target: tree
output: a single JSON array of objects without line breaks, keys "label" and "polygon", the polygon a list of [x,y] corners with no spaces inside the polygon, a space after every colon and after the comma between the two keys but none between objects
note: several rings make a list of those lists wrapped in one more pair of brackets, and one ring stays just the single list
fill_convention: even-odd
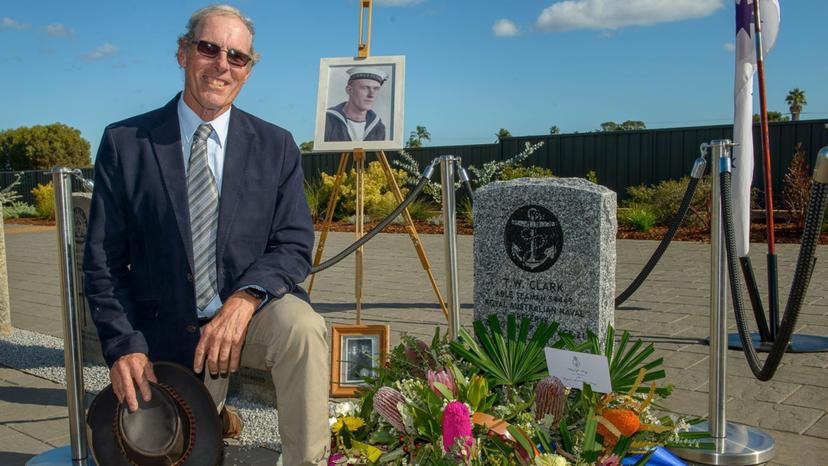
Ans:
[{"label": "tree", "polygon": [[560,130],[558,126],[554,125],[550,127],[549,132],[550,135],[556,135],[560,134]]},{"label": "tree", "polygon": [[301,153],[305,153],[312,152],[314,147],[314,142],[315,141],[311,140],[310,141],[306,141],[301,143],[299,147]]},{"label": "tree", "polygon": [[785,99],[786,102],[789,106],[791,117],[794,122],[799,120],[800,113],[805,105],[807,104],[806,96],[804,91],[798,88],[795,88],[789,92]]},{"label": "tree", "polygon": [[639,120],[627,120],[620,124],[610,121],[606,121],[600,125],[602,131],[606,132],[617,131],[623,131],[642,130],[647,128],[644,122]]},{"label": "tree", "polygon": [[406,147],[411,148],[418,148],[423,146],[424,141],[430,141],[431,137],[430,133],[425,126],[416,126],[416,129],[410,133],[409,139],[406,144]]},{"label": "tree", "polygon": [[620,125],[622,130],[628,131],[635,130],[641,130],[646,129],[646,125],[643,121],[635,120],[626,120]]},{"label": "tree", "polygon": [[503,139],[512,137],[511,133],[505,128],[500,128],[500,130],[496,133],[497,141],[495,142],[499,142]]},{"label": "tree", "polygon": [[[774,111],[768,111],[767,113],[769,122],[790,121],[790,117],[784,115],[780,112]],[[758,113],[753,115],[753,122],[756,123],[760,122],[760,116]]]},{"label": "tree", "polygon": [[31,127],[21,127],[0,132],[0,169],[7,170],[25,170],[50,169],[55,166],[78,167],[88,167],[92,165],[90,153],[90,144],[81,135],[79,130],[60,123],[56,123],[49,125],[39,125]]}]

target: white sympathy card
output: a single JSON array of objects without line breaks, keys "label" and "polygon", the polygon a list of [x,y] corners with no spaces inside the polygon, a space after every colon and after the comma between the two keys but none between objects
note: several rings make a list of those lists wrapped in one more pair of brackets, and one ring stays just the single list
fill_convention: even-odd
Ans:
[{"label": "white sympathy card", "polygon": [[556,377],[566,386],[571,388],[582,389],[584,383],[589,384],[594,392],[607,393],[612,391],[607,358],[602,355],[575,352],[547,347],[545,353],[549,374]]}]

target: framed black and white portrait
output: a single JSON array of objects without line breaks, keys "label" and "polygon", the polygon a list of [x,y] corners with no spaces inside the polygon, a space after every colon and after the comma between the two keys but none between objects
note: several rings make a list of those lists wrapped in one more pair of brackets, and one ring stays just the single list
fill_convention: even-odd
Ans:
[{"label": "framed black and white portrait", "polygon": [[389,347],[389,325],[332,325],[331,378],[332,384],[331,395],[335,397],[347,397],[354,396],[360,387],[365,385],[365,379],[378,376],[378,370],[385,362]]},{"label": "framed black and white portrait", "polygon": [[403,114],[405,61],[404,56],[379,56],[364,58],[321,58],[314,145],[314,151],[326,151],[347,152],[357,149],[372,150],[398,150],[403,148]]}]

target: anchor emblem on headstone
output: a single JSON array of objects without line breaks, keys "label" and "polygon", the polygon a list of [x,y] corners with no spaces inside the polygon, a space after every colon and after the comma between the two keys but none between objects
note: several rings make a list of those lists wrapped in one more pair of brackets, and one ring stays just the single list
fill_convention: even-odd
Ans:
[{"label": "anchor emblem on headstone", "polygon": [[529,272],[541,272],[546,270],[556,262],[560,254],[563,241],[563,235],[560,223],[555,215],[547,209],[538,205],[528,205],[519,208],[513,212],[507,223],[505,233],[505,243],[509,257],[520,268]]}]

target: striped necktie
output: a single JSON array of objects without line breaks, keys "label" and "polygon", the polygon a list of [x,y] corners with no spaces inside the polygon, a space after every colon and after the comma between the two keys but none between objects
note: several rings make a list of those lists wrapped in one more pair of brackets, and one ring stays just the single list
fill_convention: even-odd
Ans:
[{"label": "striped necktie", "polygon": [[217,293],[215,257],[215,250],[218,214],[218,193],[215,180],[209,168],[207,156],[207,140],[213,129],[211,125],[204,123],[199,126],[193,139],[189,160],[188,179],[188,190],[190,221],[193,247],[196,303],[198,308],[203,310],[211,301]]}]

